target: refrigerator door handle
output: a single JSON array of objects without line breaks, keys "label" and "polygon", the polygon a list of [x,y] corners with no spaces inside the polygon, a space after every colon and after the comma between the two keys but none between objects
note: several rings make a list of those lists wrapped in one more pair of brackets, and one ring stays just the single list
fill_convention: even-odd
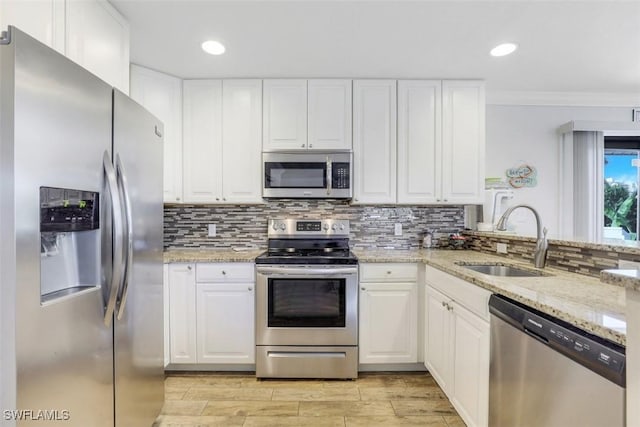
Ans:
[{"label": "refrigerator door handle", "polygon": [[123,271],[123,246],[124,228],[122,216],[122,210],[115,169],[112,164],[108,151],[105,151],[103,157],[103,168],[105,181],[110,195],[111,211],[113,227],[113,267],[110,286],[108,290],[108,298],[105,302],[104,313],[104,322],[105,326],[110,327],[115,309],[117,297]]},{"label": "refrigerator door handle", "polygon": [[125,259],[122,284],[117,311],[117,319],[120,320],[123,316],[127,298],[132,266],[133,266],[133,223],[131,211],[131,203],[128,190],[128,184],[125,171],[118,153],[116,156],[116,174],[118,181],[118,185],[122,196],[125,221],[124,227],[125,235]]}]

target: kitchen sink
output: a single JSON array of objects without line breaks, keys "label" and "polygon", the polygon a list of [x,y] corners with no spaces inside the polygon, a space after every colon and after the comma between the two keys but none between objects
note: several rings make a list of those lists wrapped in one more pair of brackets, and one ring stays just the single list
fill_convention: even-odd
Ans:
[{"label": "kitchen sink", "polygon": [[469,263],[461,262],[456,264],[468,269],[487,275],[505,277],[534,277],[547,276],[548,274],[532,269],[531,270],[506,264],[496,263],[473,264]]}]

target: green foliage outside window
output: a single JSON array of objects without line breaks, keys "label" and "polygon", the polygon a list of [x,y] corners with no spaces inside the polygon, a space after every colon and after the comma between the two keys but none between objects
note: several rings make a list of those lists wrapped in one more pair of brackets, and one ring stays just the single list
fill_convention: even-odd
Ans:
[{"label": "green foliage outside window", "polygon": [[615,182],[611,183],[605,181],[604,196],[604,200],[605,226],[610,227],[621,227],[630,234],[631,240],[636,240],[637,230],[636,231],[637,205],[637,190],[631,191],[624,185]]}]

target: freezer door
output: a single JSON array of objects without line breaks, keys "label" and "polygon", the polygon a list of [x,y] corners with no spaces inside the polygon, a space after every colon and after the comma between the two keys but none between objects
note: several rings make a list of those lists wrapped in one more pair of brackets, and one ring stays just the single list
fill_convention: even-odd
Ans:
[{"label": "freezer door", "polygon": [[[13,195],[0,200],[3,209],[10,209],[16,214],[1,225],[16,239],[2,240],[3,250],[15,253],[14,277],[3,272],[1,285],[3,289],[2,312],[10,305],[15,327],[15,340],[11,335],[3,336],[3,348],[16,347],[6,353],[16,357],[1,367],[13,371],[5,378],[15,385],[14,407],[19,410],[8,417],[21,419],[19,426],[50,425],[53,418],[68,418],[64,426],[113,426],[113,364],[112,329],[104,324],[104,303],[101,286],[109,281],[110,270],[100,271],[100,232],[108,230],[107,222],[101,224],[99,230],[60,233],[47,249],[41,244],[40,223],[40,187],[53,187],[103,193],[103,154],[111,151],[111,87],[58,53],[21,32],[13,29],[10,44],[0,47],[2,58],[2,106],[13,106],[13,110],[3,110],[2,152],[13,152],[13,163],[2,173],[14,174],[15,184]],[[65,272],[81,272],[65,291],[43,300],[41,283]],[[68,254],[97,253],[83,264]],[[62,269],[48,269],[55,263]],[[62,279],[54,283],[65,285]]]},{"label": "freezer door", "polygon": [[115,380],[116,426],[150,426],[159,414],[164,400],[163,327],[163,275],[162,271],[163,201],[163,152],[162,123],[144,109],[121,92],[114,90],[114,159],[125,212],[125,227],[130,233],[125,239],[125,272],[116,309],[115,333]]}]

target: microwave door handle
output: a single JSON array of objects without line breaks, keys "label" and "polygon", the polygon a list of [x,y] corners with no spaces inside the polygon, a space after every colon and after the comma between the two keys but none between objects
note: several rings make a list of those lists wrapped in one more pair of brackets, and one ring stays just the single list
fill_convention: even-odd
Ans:
[{"label": "microwave door handle", "polygon": [[331,195],[332,185],[332,164],[331,160],[329,156],[327,156],[326,168],[327,186],[327,195]]}]

